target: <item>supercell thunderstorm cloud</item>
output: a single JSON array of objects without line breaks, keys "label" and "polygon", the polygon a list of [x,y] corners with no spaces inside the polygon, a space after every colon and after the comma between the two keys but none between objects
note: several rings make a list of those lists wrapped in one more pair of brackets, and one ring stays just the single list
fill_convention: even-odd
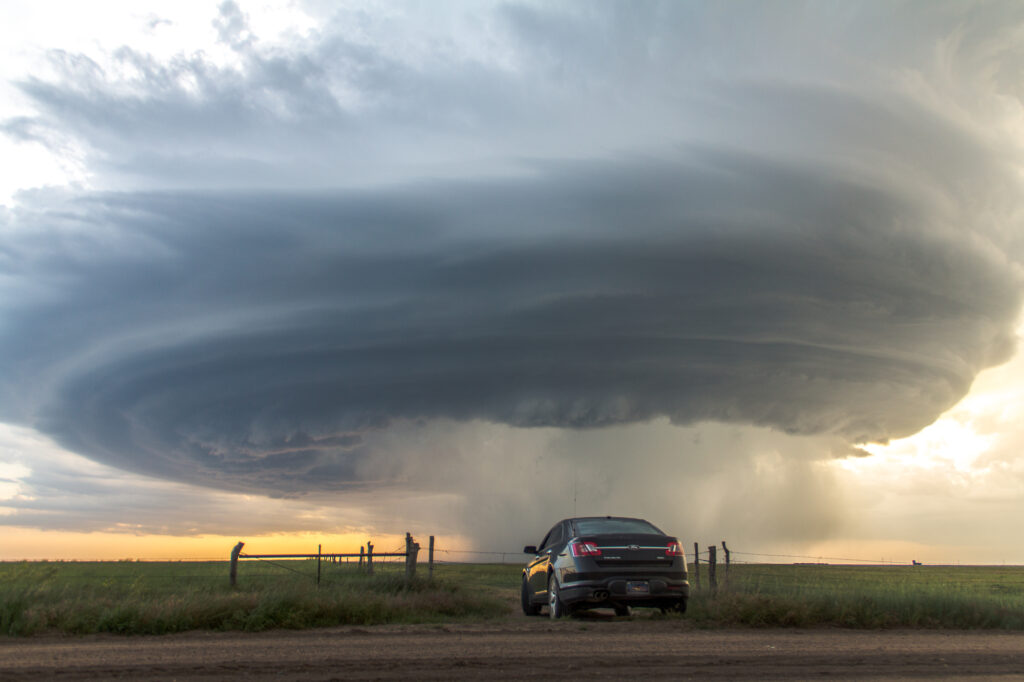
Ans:
[{"label": "supercell thunderstorm cloud", "polygon": [[525,180],[460,185],[449,182],[350,197],[317,194],[100,195],[30,218],[71,235],[82,222],[108,226],[99,240],[82,233],[39,244],[16,259],[54,273],[56,291],[9,315],[21,335],[5,343],[6,377],[23,377],[11,392],[32,397],[5,418],[26,419],[70,448],[120,467],[187,480],[221,480],[266,488],[331,486],[355,480],[364,432],[385,428],[395,419],[478,419],[517,426],[596,427],[668,417],[677,424],[705,420],[749,422],[798,433],[833,432],[856,442],[912,433],[962,396],[976,371],[1005,357],[1017,301],[1012,274],[986,254],[934,229],[942,219],[921,205],[824,174],[701,155],[690,163],[627,164],[608,172],[562,167]]},{"label": "supercell thunderstorm cloud", "polygon": [[[470,463],[483,437],[460,447],[460,434],[566,433],[592,462],[645,461],[642,431],[717,422],[818,439],[824,451],[795,459],[849,455],[858,445],[913,435],[964,396],[978,372],[1012,357],[1020,302],[1020,140],[1007,144],[1008,131],[1021,126],[1021,8],[1015,5],[607,3],[469,5],[443,18],[398,13],[384,22],[352,9],[327,18],[306,35],[264,42],[247,28],[245,10],[228,2],[214,21],[227,61],[196,52],[162,59],[135,48],[112,46],[103,65],[86,55],[53,51],[47,75],[27,75],[16,84],[35,112],[2,122],[7,136],[57,149],[75,148],[91,179],[84,188],[25,191],[0,217],[0,421],[35,428],[72,452],[130,472],[230,491],[283,495],[369,489],[394,484],[468,496],[500,473]],[[598,445],[602,433],[624,442],[615,450]]]}]

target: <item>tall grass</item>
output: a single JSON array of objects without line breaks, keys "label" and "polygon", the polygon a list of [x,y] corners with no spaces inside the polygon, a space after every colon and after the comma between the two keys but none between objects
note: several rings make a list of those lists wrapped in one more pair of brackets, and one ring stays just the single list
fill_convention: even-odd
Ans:
[{"label": "tall grass", "polygon": [[[377,575],[368,576],[351,566],[323,565],[320,587],[315,586],[315,562],[241,562],[237,589],[228,587],[227,561],[203,563],[66,562],[0,563],[0,636],[50,632],[85,633],[159,634],[199,629],[256,631],[277,628],[305,628],[345,624],[424,623],[504,617],[517,612],[521,568],[513,565],[444,565],[436,567],[435,580],[426,580],[422,566],[418,579],[406,584],[400,567],[379,566]],[[733,564],[727,577],[719,565],[719,591],[708,591],[706,567],[702,566],[704,589],[692,589],[688,612],[680,618],[696,627],[752,626],[878,628],[904,627],[1024,630],[1024,567],[942,567],[812,566]],[[654,612],[653,618],[679,619]]]},{"label": "tall grass", "polygon": [[[863,566],[732,564],[727,575],[724,566],[718,565],[719,589],[715,594],[707,589],[707,565],[701,566],[704,589],[697,589],[695,571],[690,566],[691,596],[687,613],[683,616],[652,614],[656,619],[680,620],[696,627],[803,627],[991,629],[1024,630],[1024,567]],[[467,583],[478,582],[502,591],[510,602],[519,595],[520,566],[477,566],[443,567]],[[652,613],[640,611],[635,618],[644,618]]]},{"label": "tall grass", "polygon": [[738,625],[757,626],[835,626],[857,628],[880,628],[903,627],[1024,630],[1024,569],[1017,567],[801,566],[734,565],[717,593],[694,591],[687,618],[702,626]]},{"label": "tall grass", "polygon": [[371,577],[354,570],[326,570],[318,588],[308,562],[290,562],[247,574],[243,564],[237,589],[228,586],[227,561],[208,564],[114,563],[36,563],[0,564],[0,635],[28,635],[43,632],[145,634],[160,634],[199,629],[257,631],[275,628],[304,628],[348,624],[436,622],[468,618],[487,618],[507,614],[507,604],[490,592],[466,588],[456,583],[418,579],[407,583],[400,573],[381,572]]}]

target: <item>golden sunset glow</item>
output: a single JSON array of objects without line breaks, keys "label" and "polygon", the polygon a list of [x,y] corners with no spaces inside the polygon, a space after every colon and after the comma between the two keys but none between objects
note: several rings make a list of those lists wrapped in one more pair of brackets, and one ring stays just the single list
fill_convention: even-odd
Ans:
[{"label": "golden sunset glow", "polygon": [[[405,534],[376,534],[372,537],[356,534],[331,534],[297,533],[257,536],[247,538],[207,535],[191,536],[143,535],[95,532],[42,531],[28,528],[8,527],[3,530],[3,561],[44,560],[114,561],[119,560],[161,561],[195,560],[208,561],[228,560],[232,549],[239,540],[245,542],[243,554],[317,554],[319,544],[323,553],[357,554],[371,542],[375,553],[404,552]],[[453,536],[435,537],[437,561],[470,561],[469,555],[456,551],[465,547],[465,539]],[[421,545],[422,559],[427,559],[428,537],[413,537]]]}]

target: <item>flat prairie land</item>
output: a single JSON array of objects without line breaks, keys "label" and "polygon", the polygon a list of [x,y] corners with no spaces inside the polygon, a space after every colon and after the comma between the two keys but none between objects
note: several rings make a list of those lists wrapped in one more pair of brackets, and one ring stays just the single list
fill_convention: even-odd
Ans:
[{"label": "flat prairie land", "polygon": [[[877,628],[931,628],[1024,630],[1024,566],[945,566],[748,564],[717,565],[717,591],[710,590],[707,564],[701,564],[699,587],[697,573],[690,564],[691,597],[687,614],[680,618],[698,627],[755,626]],[[441,567],[437,575],[472,588],[489,588],[517,608],[520,566],[463,564]],[[680,617],[637,609],[637,617],[669,618]]]},{"label": "flat prairie land", "polygon": [[[402,564],[377,564],[374,576],[365,575],[356,564],[321,564],[318,584],[316,561],[241,561],[236,588],[229,585],[227,560],[219,562],[0,562],[0,637],[108,633],[129,635],[177,633],[196,630],[253,632],[271,630],[395,624],[457,624],[505,622],[548,622],[520,615],[518,604],[521,567],[510,564],[439,564],[430,580],[422,564],[414,581],[405,581]],[[688,612],[682,616],[638,608],[631,617],[617,619],[600,610],[584,612],[569,620],[578,624],[614,622],[660,622],[698,629],[741,627],[974,630],[1024,631],[1024,567],[869,566],[733,564],[728,568],[718,565],[718,591],[709,590],[707,565],[700,565],[701,587],[691,566],[692,593]]]},{"label": "flat prairie land", "polygon": [[[731,623],[747,625],[813,626],[820,625],[865,628],[905,627],[1024,630],[1024,566],[885,566],[740,564],[731,566],[727,572],[718,566],[720,589],[715,596],[699,590],[692,617],[711,623]],[[707,573],[704,565],[702,575],[706,587]]]},{"label": "flat prairie land", "polygon": [[97,680],[101,679],[214,680],[236,677],[255,680],[528,679],[551,673],[599,679],[867,679],[876,680],[1021,678],[1024,674],[1024,569],[1015,567],[812,566],[733,564],[727,575],[720,565],[718,592],[708,590],[706,567],[685,616],[638,608],[631,617],[616,617],[611,610],[590,610],[560,621],[522,615],[518,605],[520,567],[513,565],[448,564],[436,566],[434,580],[427,580],[422,566],[417,580],[406,583],[400,566],[380,566],[373,577],[350,565],[323,566],[317,587],[315,562],[242,562],[237,588],[228,586],[228,563],[224,562],[0,563],[0,680]]}]

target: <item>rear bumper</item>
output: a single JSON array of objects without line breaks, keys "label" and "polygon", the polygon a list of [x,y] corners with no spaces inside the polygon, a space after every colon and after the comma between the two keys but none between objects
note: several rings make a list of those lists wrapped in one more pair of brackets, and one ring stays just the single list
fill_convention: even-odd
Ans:
[{"label": "rear bumper", "polygon": [[[676,579],[664,576],[620,575],[597,578],[567,582],[559,585],[559,596],[562,602],[568,605],[585,605],[593,607],[620,605],[651,606],[671,606],[689,597],[689,584],[687,579]],[[649,589],[646,593],[631,592],[627,589],[629,582],[644,581]]]}]

